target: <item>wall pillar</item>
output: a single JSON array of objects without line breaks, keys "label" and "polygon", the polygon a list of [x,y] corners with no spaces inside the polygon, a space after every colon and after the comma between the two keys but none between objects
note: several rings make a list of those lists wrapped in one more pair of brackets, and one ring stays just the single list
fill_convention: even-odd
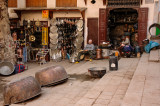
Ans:
[{"label": "wall pillar", "polygon": [[17,0],[17,8],[26,8],[26,0]]}]

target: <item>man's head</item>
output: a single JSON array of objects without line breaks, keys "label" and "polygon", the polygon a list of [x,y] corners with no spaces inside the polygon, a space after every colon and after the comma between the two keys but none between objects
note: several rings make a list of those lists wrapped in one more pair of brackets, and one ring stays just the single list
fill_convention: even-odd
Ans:
[{"label": "man's head", "polygon": [[91,44],[92,44],[92,39],[89,39],[88,43]]}]

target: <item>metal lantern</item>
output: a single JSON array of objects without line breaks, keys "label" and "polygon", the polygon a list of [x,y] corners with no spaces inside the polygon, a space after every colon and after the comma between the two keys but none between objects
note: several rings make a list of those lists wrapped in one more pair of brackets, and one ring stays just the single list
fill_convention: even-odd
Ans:
[{"label": "metal lantern", "polygon": [[92,0],[91,3],[94,4],[97,2],[94,0]]}]

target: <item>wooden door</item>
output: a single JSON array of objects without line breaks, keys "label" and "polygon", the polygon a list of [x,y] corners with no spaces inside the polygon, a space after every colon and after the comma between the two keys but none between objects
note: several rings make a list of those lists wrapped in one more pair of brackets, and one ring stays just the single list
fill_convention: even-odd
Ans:
[{"label": "wooden door", "polygon": [[142,45],[142,40],[143,40],[147,38],[147,30],[148,16],[148,8],[139,8],[138,17],[138,44],[141,45]]},{"label": "wooden door", "polygon": [[87,43],[89,39],[92,39],[93,40],[93,44],[96,45],[98,45],[98,18],[88,18],[87,24],[88,28],[88,34]]},{"label": "wooden door", "polygon": [[106,42],[107,36],[106,37],[107,33],[107,23],[108,19],[107,18],[106,9],[100,9],[99,12],[99,44],[103,43],[101,42]]}]

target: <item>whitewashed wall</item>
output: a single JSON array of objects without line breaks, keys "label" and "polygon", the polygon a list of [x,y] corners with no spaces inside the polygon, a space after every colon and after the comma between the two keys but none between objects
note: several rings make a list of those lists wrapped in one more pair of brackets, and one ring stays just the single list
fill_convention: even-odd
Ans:
[{"label": "whitewashed wall", "polygon": [[[150,38],[150,33],[149,35],[148,29],[151,24],[159,22],[158,21],[158,13],[159,9],[158,9],[159,7],[158,3],[159,4],[158,0],[154,0],[154,3],[147,4],[146,5],[145,0],[143,0],[143,2],[141,6],[141,7],[145,7],[149,8],[148,19],[148,23],[147,34],[147,38]],[[153,29],[152,28],[151,33],[156,33],[156,31],[157,30]]]}]

